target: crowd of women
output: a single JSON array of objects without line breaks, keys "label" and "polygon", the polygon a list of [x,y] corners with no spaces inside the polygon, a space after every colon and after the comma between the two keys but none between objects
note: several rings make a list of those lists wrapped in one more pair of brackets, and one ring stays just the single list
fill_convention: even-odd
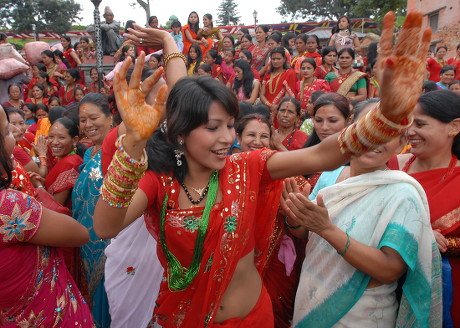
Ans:
[{"label": "crowd of women", "polygon": [[[237,41],[214,28],[211,15],[205,14],[201,29],[197,12],[190,14],[179,41],[180,22],[172,33],[156,28],[143,28],[130,21],[116,68],[101,81],[95,69],[91,71],[91,84],[84,81],[77,66],[89,55],[89,40],[80,39],[81,51],[63,37],[64,55],[43,51],[42,62],[33,66],[33,80],[27,85],[9,85],[9,101],[0,108],[0,223],[2,264],[0,268],[0,327],[446,327],[460,326],[460,218],[460,200],[455,191],[460,179],[460,82],[454,81],[460,55],[444,66],[442,61],[443,46],[438,47],[433,58],[426,58],[431,32],[421,30],[421,13],[410,12],[393,46],[393,14],[386,15],[377,58],[366,57],[368,75],[355,67],[356,54],[362,51],[346,17],[340,18],[328,44],[323,50],[315,35],[270,32],[264,25],[255,29],[255,45],[248,30],[240,29]],[[436,90],[420,94],[428,71],[430,81],[438,75]]]}]

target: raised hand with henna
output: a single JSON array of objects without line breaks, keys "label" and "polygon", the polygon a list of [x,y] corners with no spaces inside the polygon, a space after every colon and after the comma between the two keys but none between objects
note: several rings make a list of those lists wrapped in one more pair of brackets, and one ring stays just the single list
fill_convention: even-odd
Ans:
[{"label": "raised hand with henna", "polygon": [[131,64],[131,58],[129,57],[124,61],[119,71],[115,73],[114,84],[114,92],[118,109],[126,127],[127,135],[135,141],[146,141],[157,127],[158,127],[162,111],[164,110],[168,92],[167,85],[162,86],[158,93],[154,105],[149,105],[145,100],[147,95],[161,76],[163,69],[159,68],[153,75],[149,77],[141,83],[141,75],[144,62],[145,54],[142,52],[135,62],[134,69],[129,84],[125,81],[128,69]]},{"label": "raised hand with henna", "polygon": [[398,123],[407,118],[415,106],[421,93],[426,65],[426,54],[428,50],[431,38],[431,29],[422,30],[422,13],[417,11],[410,11],[407,16],[397,39],[396,45],[393,48],[393,29],[395,18],[394,12],[387,13],[384,18],[382,34],[379,46],[379,53],[377,63],[378,79],[381,85],[380,93],[381,103],[381,112],[391,121]]}]

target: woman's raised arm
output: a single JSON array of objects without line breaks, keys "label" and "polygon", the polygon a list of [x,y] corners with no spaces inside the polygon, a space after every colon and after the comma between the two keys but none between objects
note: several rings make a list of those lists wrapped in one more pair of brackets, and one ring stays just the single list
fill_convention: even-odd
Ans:
[{"label": "woman's raised arm", "polygon": [[[115,73],[114,86],[114,92],[118,108],[126,129],[126,136],[119,141],[118,148],[106,174],[101,191],[102,195],[97,204],[94,217],[94,226],[97,234],[102,238],[115,237],[120,231],[143,213],[147,207],[148,201],[146,194],[142,190],[137,189],[138,183],[146,169],[146,160],[145,147],[148,139],[158,126],[162,111],[164,110],[168,92],[167,85],[161,86],[153,106],[145,102],[146,95],[150,92],[161,76],[162,69],[158,69],[155,73],[141,83],[141,74],[144,63],[145,53],[142,54],[137,58],[129,84],[125,80],[131,61],[130,56],[125,60],[119,71]],[[147,46],[163,46],[165,56],[179,53],[176,45],[169,33],[155,29],[145,29],[135,25],[136,30],[131,30],[127,37],[135,44],[141,44]],[[174,64],[167,67],[166,73],[169,85],[173,85],[177,80],[186,75],[185,64],[181,56],[175,55],[168,60]]]},{"label": "woman's raised arm", "polygon": [[334,169],[346,162],[351,155],[358,155],[377,147],[400,135],[410,123],[410,117],[419,97],[425,69],[425,59],[431,36],[431,29],[422,30],[422,14],[412,10],[407,16],[395,47],[392,47],[393,29],[395,18],[392,12],[385,15],[378,62],[380,74],[378,78],[381,86],[381,102],[369,113],[341,133],[329,137],[316,146],[295,151],[274,154],[268,161],[268,169],[272,178],[276,179]]}]

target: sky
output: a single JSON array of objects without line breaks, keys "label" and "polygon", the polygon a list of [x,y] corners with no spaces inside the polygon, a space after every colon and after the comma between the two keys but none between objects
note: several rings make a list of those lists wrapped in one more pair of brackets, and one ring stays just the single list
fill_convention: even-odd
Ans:
[{"label": "sky", "polygon": [[[191,11],[196,11],[199,15],[201,25],[203,15],[209,13],[213,15],[215,21],[217,20],[218,8],[222,0],[203,0],[199,1],[183,0],[150,0],[151,15],[158,16],[160,25],[164,25],[168,20],[171,15],[176,15],[182,25],[186,25],[188,16]],[[246,25],[254,25],[253,11],[256,10],[259,24],[266,24],[270,23],[274,24],[279,23],[283,20],[291,21],[290,17],[283,18],[276,10],[280,2],[279,0],[257,0],[253,1],[243,0],[236,0],[239,16],[241,16],[240,23]],[[120,0],[113,1],[103,0],[99,7],[102,16],[105,6],[110,6],[115,16],[115,20],[119,20],[123,26],[127,20],[132,19],[139,23],[145,21],[145,11],[137,3],[136,0]],[[93,23],[93,16],[94,6],[90,0],[74,0],[82,6],[81,18],[81,25],[88,25]],[[130,6],[130,3],[136,3],[134,7]]]}]

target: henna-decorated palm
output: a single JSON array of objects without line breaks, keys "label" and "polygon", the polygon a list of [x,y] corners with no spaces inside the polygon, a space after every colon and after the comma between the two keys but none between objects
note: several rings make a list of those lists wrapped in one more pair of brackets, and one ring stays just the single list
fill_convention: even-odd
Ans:
[{"label": "henna-decorated palm", "polygon": [[125,125],[128,133],[139,140],[147,140],[158,126],[161,115],[164,109],[168,93],[167,85],[163,85],[160,89],[153,105],[147,104],[145,100],[146,96],[150,92],[161,76],[163,69],[161,68],[157,69],[153,75],[149,77],[141,83],[141,76],[144,63],[145,54],[142,52],[140,56],[136,60],[129,84],[125,81],[128,69],[131,64],[131,58],[129,57],[124,61],[119,71],[115,73],[114,82],[114,92],[118,109]]},{"label": "henna-decorated palm", "polygon": [[426,63],[426,54],[429,47],[431,36],[431,29],[428,28],[422,31],[422,13],[415,11],[410,11],[407,16],[398,37],[397,42],[394,48],[392,47],[393,41],[393,29],[395,17],[393,12],[389,12],[384,16],[382,35],[379,46],[380,46],[377,64],[379,74],[378,78],[381,83],[380,95],[381,97],[381,108],[382,112],[387,118],[396,123],[400,123],[403,119],[407,118],[415,106],[421,93],[424,74]]}]

